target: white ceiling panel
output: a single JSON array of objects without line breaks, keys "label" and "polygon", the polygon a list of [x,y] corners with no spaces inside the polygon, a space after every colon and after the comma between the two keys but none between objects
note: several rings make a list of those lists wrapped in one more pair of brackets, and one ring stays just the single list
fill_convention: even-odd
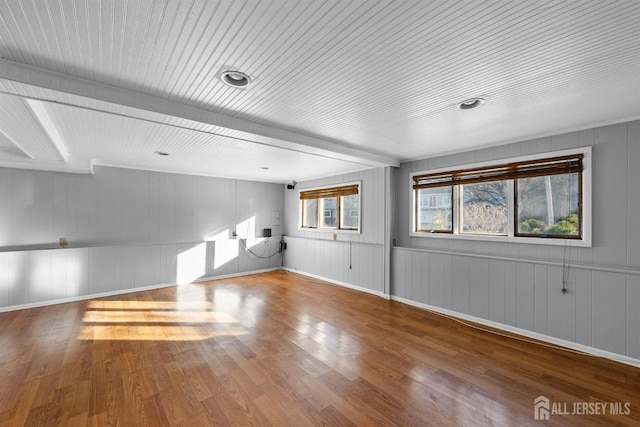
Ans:
[{"label": "white ceiling panel", "polygon": [[[153,141],[174,141],[176,137],[184,159],[172,158],[173,167],[189,173],[203,173],[200,159],[215,152],[227,157],[241,152],[248,170],[236,173],[262,180],[264,173],[250,170],[266,157],[294,156],[298,162],[309,162],[290,174],[295,181],[365,167],[397,165],[398,161],[499,144],[640,117],[640,4],[637,0],[531,1],[380,0],[298,1],[129,0],[106,2],[70,0],[0,1],[0,92],[43,101],[53,123],[43,123],[42,112],[31,114],[11,96],[0,96],[0,112],[9,114],[0,129],[13,140],[12,122],[22,124],[33,146],[20,146],[31,154],[30,162],[77,168],[100,161],[128,167],[174,169],[146,158]],[[226,86],[217,76],[225,67],[240,70],[252,77],[252,85],[242,90]],[[471,111],[459,111],[455,105],[466,98],[484,96],[486,105]],[[51,129],[63,129],[60,142]],[[127,150],[111,137],[127,141]],[[116,123],[122,126],[118,131],[107,129]],[[0,150],[0,165],[6,159]]]},{"label": "white ceiling panel", "polygon": [[[106,109],[98,110],[40,101],[28,101],[40,106],[56,125],[56,131],[65,143],[65,148],[81,158],[92,159],[94,165],[100,165],[234,178],[272,182],[290,182],[299,176],[306,174],[305,168],[312,163],[317,167],[317,172],[332,175],[363,168],[350,162],[338,161],[334,159],[216,134],[215,129],[203,127],[196,131],[193,123],[167,124],[159,122],[162,116],[146,114],[147,118],[135,118],[113,113],[105,113]],[[165,152],[168,156],[161,156],[156,152]]]}]

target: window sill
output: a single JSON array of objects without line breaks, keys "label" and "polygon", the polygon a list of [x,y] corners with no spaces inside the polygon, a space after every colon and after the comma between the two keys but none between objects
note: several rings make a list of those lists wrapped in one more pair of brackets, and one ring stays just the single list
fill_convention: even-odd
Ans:
[{"label": "window sill", "polygon": [[459,240],[476,241],[503,243],[517,243],[543,245],[558,246],[585,247],[592,247],[592,242],[584,239],[564,239],[527,237],[523,237],[499,235],[484,235],[462,234],[440,233],[428,233],[410,232],[410,237]]},{"label": "window sill", "polygon": [[361,234],[360,230],[335,229],[323,228],[308,228],[298,227],[299,232],[300,231],[306,231],[316,233],[339,234]]}]

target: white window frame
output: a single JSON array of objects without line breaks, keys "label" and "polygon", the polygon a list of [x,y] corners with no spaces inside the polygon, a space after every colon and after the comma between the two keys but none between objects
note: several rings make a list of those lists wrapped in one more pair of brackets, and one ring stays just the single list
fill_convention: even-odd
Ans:
[{"label": "white window frame", "polygon": [[[312,233],[353,234],[361,234],[362,214],[362,181],[355,181],[336,184],[298,189],[297,194],[298,202],[298,230],[312,232]],[[303,227],[303,200],[300,200],[300,191],[306,191],[319,190],[327,188],[332,188],[346,186],[350,186],[353,185],[358,185],[358,223],[356,229],[331,227],[321,227],[321,222],[319,218],[318,223],[318,227]],[[336,211],[336,221],[340,222],[340,211],[342,208],[342,204],[340,204],[340,209]],[[321,202],[318,198],[318,210],[320,211]],[[348,216],[353,216],[350,211]]]},{"label": "white window frame", "polygon": [[[486,162],[463,165],[454,165],[444,168],[414,172],[409,175],[410,207],[411,217],[409,235],[413,237],[440,239],[476,240],[497,242],[565,246],[592,247],[592,150],[589,146],[572,149],[502,159]],[[491,166],[507,162],[515,162],[537,160],[558,156],[573,155],[575,154],[583,154],[582,189],[582,210],[581,214],[582,234],[581,239],[570,239],[542,237],[523,237],[515,235],[514,213],[514,180],[507,180],[508,230],[507,235],[473,234],[460,232],[460,192],[458,186],[454,185],[452,205],[453,211],[453,233],[429,233],[416,231],[416,215],[417,191],[413,190],[414,176],[430,173],[444,172],[454,168],[462,169]]]}]

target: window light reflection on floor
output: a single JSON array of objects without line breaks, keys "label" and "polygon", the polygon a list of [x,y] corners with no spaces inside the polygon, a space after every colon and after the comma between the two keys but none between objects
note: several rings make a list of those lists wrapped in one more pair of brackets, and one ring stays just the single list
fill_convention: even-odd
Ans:
[{"label": "window light reflection on floor", "polygon": [[226,312],[220,311],[210,311],[214,305],[208,302],[115,301],[90,301],[83,317],[83,325],[78,336],[78,340],[116,340],[139,341],[199,341],[221,336],[240,336],[249,334],[247,330],[238,319]]}]

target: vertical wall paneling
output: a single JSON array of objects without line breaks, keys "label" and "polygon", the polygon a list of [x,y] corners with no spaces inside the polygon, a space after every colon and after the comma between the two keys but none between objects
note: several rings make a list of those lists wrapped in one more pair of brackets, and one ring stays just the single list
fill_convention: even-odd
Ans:
[{"label": "vertical wall paneling", "polygon": [[[282,224],[272,224],[273,213],[282,214],[284,202],[283,185],[95,166],[93,175],[69,174],[0,168],[0,261],[6,265],[0,277],[0,306],[7,307],[43,303],[54,300],[121,291],[150,286],[175,283],[180,272],[179,259],[192,264],[190,280],[252,271],[280,266],[280,257],[268,259],[252,256],[242,250],[239,239],[230,239],[232,231],[242,226],[251,237],[261,237],[263,228],[271,228],[274,236],[282,235]],[[198,245],[206,245],[209,249],[207,259],[193,260],[184,252]],[[256,252],[267,255],[278,249],[279,239],[274,237],[256,247]],[[224,256],[228,258],[216,269],[215,245],[229,250]],[[59,237],[67,237],[70,248],[59,249]]]},{"label": "vertical wall paneling", "polygon": [[454,257],[448,256],[443,258],[443,265],[445,274],[443,282],[444,286],[444,307],[449,309],[453,309],[453,277],[452,273],[454,266]]},{"label": "vertical wall paneling", "polygon": [[489,268],[489,260],[476,258],[471,258],[469,264],[469,313],[477,317],[489,319],[490,295]]},{"label": "vertical wall paneling", "polygon": [[51,292],[50,299],[61,299],[66,297],[67,270],[68,266],[67,263],[67,256],[70,250],[68,249],[60,250],[51,250]]},{"label": "vertical wall paneling", "polygon": [[638,189],[640,185],[640,151],[640,120],[629,123],[628,130],[627,172],[628,178],[627,193],[625,199],[627,204],[626,225],[627,246],[626,251],[628,267],[640,268],[640,197],[638,197]]},{"label": "vertical wall paneling", "polygon": [[414,286],[412,290],[412,300],[423,303],[428,303],[429,291],[430,286],[428,272],[428,263],[426,263],[426,257],[422,254],[416,254],[415,252],[411,254],[412,258],[412,264],[417,267],[412,270],[414,273]]},{"label": "vertical wall paneling", "polygon": [[453,298],[451,307],[454,311],[466,313],[469,313],[470,300],[470,260],[467,258],[457,257],[453,257],[452,282],[452,292]]},{"label": "vertical wall paneling", "polygon": [[627,278],[627,296],[626,300],[627,323],[626,339],[628,344],[627,352],[628,356],[638,359],[640,359],[640,311],[639,307],[640,295],[640,275],[629,275]]},{"label": "vertical wall paneling", "polygon": [[33,251],[28,253],[29,261],[28,292],[28,303],[36,303],[46,301],[52,298],[52,250],[45,250],[43,251]]},{"label": "vertical wall paneling", "polygon": [[593,299],[592,284],[592,271],[588,270],[575,270],[575,281],[573,284],[575,295],[576,306],[575,319],[576,330],[575,334],[577,343],[589,346],[593,346],[592,335],[592,325],[593,321],[592,310]]},{"label": "vertical wall paneling", "polygon": [[628,126],[620,125],[615,125],[596,129],[596,144],[593,150],[593,191],[595,198],[593,205],[593,233],[594,245],[593,249],[594,261],[602,265],[625,266],[627,258],[627,221],[628,155]]},{"label": "vertical wall paneling", "polygon": [[549,295],[548,272],[548,266],[544,265],[534,265],[534,281],[535,285],[534,290],[534,331],[543,334],[548,334],[548,311],[551,300]]},{"label": "vertical wall paneling", "polygon": [[117,289],[131,289],[136,287],[135,276],[135,247],[131,246],[122,246],[120,249],[121,271],[120,269],[121,277],[120,275],[121,280],[120,285]]},{"label": "vertical wall paneling", "polygon": [[[96,186],[95,190],[98,201],[95,213],[97,220],[95,225],[96,229],[96,241],[109,245],[121,244],[123,237],[131,235],[134,225],[132,221],[128,221],[121,225],[123,209],[130,209],[133,201],[129,191],[123,192],[129,189],[128,185],[123,188],[122,181],[122,169],[108,168],[102,168],[100,171],[102,179],[96,180]],[[123,190],[121,198],[119,191]]]},{"label": "vertical wall paneling", "polygon": [[8,282],[8,306],[26,304],[30,301],[28,300],[29,270],[29,254],[26,252],[8,252],[8,269],[9,273]]},{"label": "vertical wall paneling", "polygon": [[132,213],[133,217],[131,222],[135,224],[135,228],[130,236],[132,243],[143,242],[148,242],[152,239],[150,230],[152,222],[154,218],[151,214],[150,207],[150,178],[152,174],[146,171],[126,170],[124,182],[128,182],[127,176],[131,176],[131,185],[130,190],[134,199],[134,204],[124,209],[132,209]]},{"label": "vertical wall paneling", "polygon": [[95,252],[96,256],[97,268],[94,270],[97,271],[97,280],[98,282],[95,291],[96,293],[98,288],[104,292],[110,292],[120,288],[119,286],[121,274],[119,268],[121,264],[119,255],[116,256],[114,247],[108,246],[92,249],[92,252]]},{"label": "vertical wall paneling", "polygon": [[535,299],[535,286],[534,265],[527,263],[517,263],[516,270],[516,292],[517,296],[516,315],[516,326],[525,329],[534,330],[534,321],[535,313],[534,309]]},{"label": "vertical wall paneling", "polygon": [[506,323],[505,318],[505,297],[506,293],[505,280],[505,262],[498,260],[489,260],[489,315],[488,319],[500,323]]},{"label": "vertical wall paneling", "polygon": [[[572,342],[576,342],[576,317],[577,295],[575,288],[575,270],[573,273],[568,269],[563,269],[562,267],[548,266],[547,289],[548,303],[544,305],[548,306],[548,331],[542,333]],[[567,280],[566,286],[567,290],[566,294],[561,293],[563,277]]]},{"label": "vertical wall paneling", "polygon": [[437,254],[433,254],[427,257],[429,280],[429,298],[428,303],[435,306],[444,307],[445,301],[444,279],[445,275],[444,266],[444,256]]},{"label": "vertical wall paneling", "polygon": [[[428,265],[428,303],[437,307],[454,310],[462,314],[490,320],[548,336],[635,358],[640,356],[640,340],[636,337],[640,319],[635,306],[639,304],[640,234],[637,218],[640,207],[637,191],[640,179],[640,122],[636,121],[622,123],[473,151],[402,163],[398,172],[397,189],[397,207],[398,247],[392,250],[392,296],[405,297],[404,287],[421,275],[422,265]],[[493,161],[524,154],[536,154],[585,146],[592,146],[592,247],[550,246],[541,241],[537,244],[474,241],[410,236],[411,201],[410,176],[412,172],[455,166],[481,161]],[[414,288],[413,301],[420,303],[423,296]],[[566,281],[567,294],[562,293],[562,282]]]},{"label": "vertical wall paneling", "polygon": [[384,170],[384,188],[383,201],[384,217],[383,221],[384,225],[383,248],[384,258],[384,279],[383,292],[386,296],[390,294],[391,274],[391,254],[392,243],[396,236],[396,231],[395,226],[396,220],[395,215],[397,202],[395,194],[397,172],[396,168],[386,167]]},{"label": "vertical wall paneling", "polygon": [[33,204],[34,192],[34,183],[33,174],[24,170],[13,171],[11,180],[12,188],[9,204],[11,207],[11,246],[17,246],[32,244],[31,231],[31,208]]},{"label": "vertical wall paneling", "polygon": [[89,295],[89,250],[86,248],[79,248],[75,249],[70,249],[66,250],[66,269],[65,292],[65,297],[68,298]]},{"label": "vertical wall paneling", "polygon": [[0,307],[6,307],[9,303],[8,291],[9,285],[9,273],[10,275],[9,266],[9,253],[0,253]]},{"label": "vertical wall paneling", "polygon": [[136,246],[133,251],[134,257],[134,278],[133,287],[144,287],[152,285],[151,278],[151,265],[150,252],[151,246]]},{"label": "vertical wall paneling", "polygon": [[395,249],[392,253],[392,270],[391,268],[392,279],[390,291],[390,295],[401,296],[403,294],[402,290],[407,282],[405,275],[406,276],[407,269],[405,267],[405,255],[406,251],[399,249]]},{"label": "vertical wall paneling", "polygon": [[594,271],[593,276],[593,283],[592,324],[593,346],[601,349],[620,354],[626,354],[626,340],[627,336],[626,313],[627,303],[626,278],[623,274]]},{"label": "vertical wall paneling", "polygon": [[54,181],[51,177],[51,174],[46,172],[35,172],[32,176],[32,191],[31,200],[29,200],[31,238],[28,244],[45,244],[54,241],[53,232],[54,219],[51,213],[51,207],[54,203]]},{"label": "vertical wall paneling", "polygon": [[53,241],[62,237],[66,237],[68,241],[71,238],[69,226],[69,221],[75,221],[75,217],[73,209],[69,209],[70,202],[69,197],[69,193],[70,187],[67,174],[59,173],[55,173],[53,176],[53,221],[51,237]]},{"label": "vertical wall paneling", "polygon": [[172,283],[172,280],[163,280],[162,271],[161,261],[162,257],[162,246],[158,245],[147,245],[148,251],[149,269],[148,286],[166,283]]},{"label": "vertical wall paneling", "polygon": [[[284,202],[285,210],[283,231],[289,241],[294,242],[285,255],[285,266],[294,269],[348,285],[378,293],[385,293],[385,235],[390,233],[385,227],[385,221],[389,218],[385,214],[385,186],[390,177],[390,172],[386,172],[384,168],[378,168],[342,175],[298,183],[295,190],[284,190]],[[361,182],[361,234],[337,232],[337,239],[333,240],[333,232],[303,230],[298,228],[299,202],[299,190],[357,181]],[[410,288],[405,285],[403,292]]]},{"label": "vertical wall paneling", "polygon": [[12,226],[12,181],[13,175],[9,169],[0,168],[0,199],[3,203],[0,203],[0,248],[8,247],[12,245],[12,232],[11,234]]},{"label": "vertical wall paneling", "polygon": [[97,294],[99,292],[106,292],[99,287],[99,282],[98,278],[99,277],[98,265],[99,267],[98,258],[98,248],[88,248],[88,257],[87,261],[88,269],[88,282],[87,286],[89,295]]}]

